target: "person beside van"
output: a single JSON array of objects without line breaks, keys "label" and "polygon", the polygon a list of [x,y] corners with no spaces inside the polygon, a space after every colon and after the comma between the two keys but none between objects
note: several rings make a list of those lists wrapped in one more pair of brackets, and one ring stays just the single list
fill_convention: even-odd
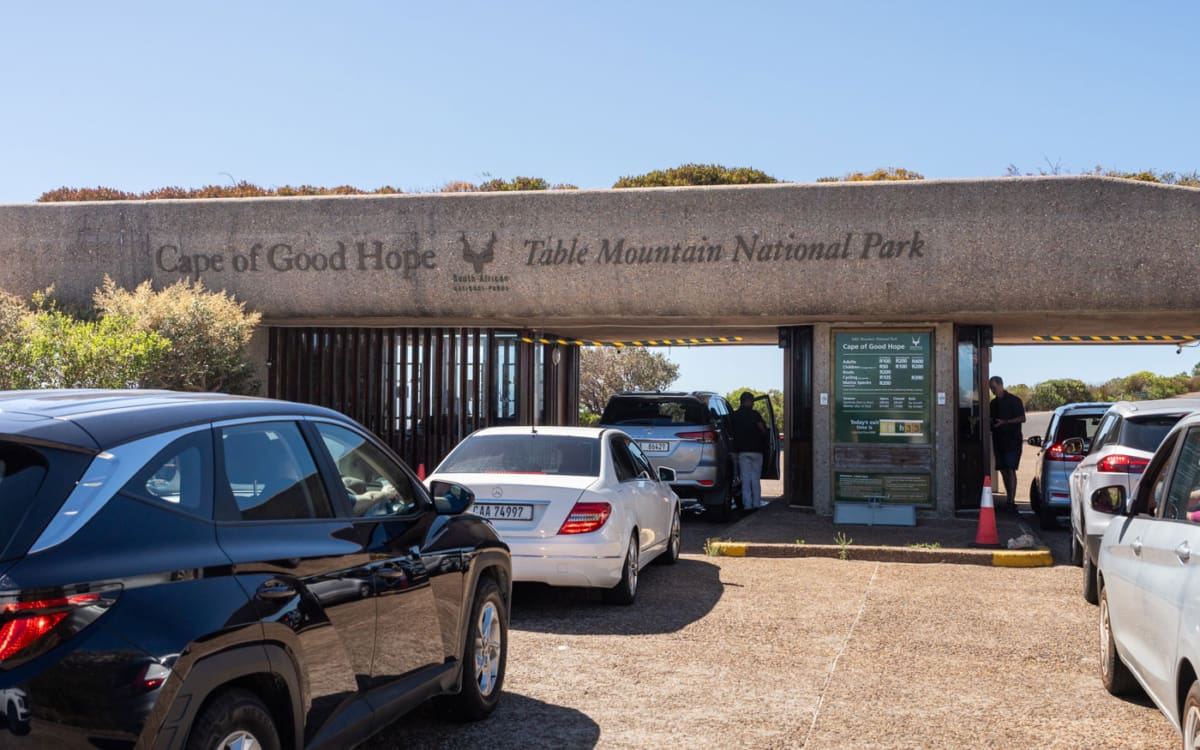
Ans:
[{"label": "person beside van", "polygon": [[731,416],[733,447],[737,454],[738,469],[741,479],[741,502],[744,510],[754,510],[765,505],[761,495],[761,480],[764,456],[769,446],[767,427],[762,417],[754,408],[755,394],[745,390],[739,398],[739,407]]}]

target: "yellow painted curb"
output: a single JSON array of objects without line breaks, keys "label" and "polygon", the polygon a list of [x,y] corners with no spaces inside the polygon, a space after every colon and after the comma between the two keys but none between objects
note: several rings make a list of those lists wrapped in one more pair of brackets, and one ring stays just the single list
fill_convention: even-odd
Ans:
[{"label": "yellow painted curb", "polygon": [[709,555],[716,556],[746,557],[747,552],[747,543],[714,542],[709,545]]},{"label": "yellow painted curb", "polygon": [[1018,550],[1000,551],[993,553],[993,566],[1004,567],[1047,567],[1053,565],[1053,558],[1048,548],[1033,550]]}]

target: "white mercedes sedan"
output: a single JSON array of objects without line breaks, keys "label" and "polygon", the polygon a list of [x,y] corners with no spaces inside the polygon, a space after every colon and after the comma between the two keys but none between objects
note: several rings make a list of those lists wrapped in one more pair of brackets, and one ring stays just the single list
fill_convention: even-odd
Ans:
[{"label": "white mercedes sedan", "polygon": [[604,589],[605,599],[613,603],[630,604],[635,600],[639,571],[656,558],[667,564],[676,562],[680,553],[680,501],[667,482],[673,479],[671,468],[655,470],[630,436],[617,429],[574,427],[490,427],[469,435],[439,464],[426,480],[431,489],[435,482],[448,481],[465,485],[476,494],[473,512],[491,521],[502,540],[511,547],[513,580]]}]

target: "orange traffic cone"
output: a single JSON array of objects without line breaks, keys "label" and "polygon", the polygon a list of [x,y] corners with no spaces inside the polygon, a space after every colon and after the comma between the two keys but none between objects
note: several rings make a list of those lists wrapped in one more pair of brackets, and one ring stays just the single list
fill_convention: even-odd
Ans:
[{"label": "orange traffic cone", "polygon": [[977,534],[974,546],[998,547],[999,545],[991,487],[991,476],[984,476]]},{"label": "orange traffic cone", "polygon": [[423,482],[426,477],[426,472],[424,463],[420,463],[418,467],[417,475],[419,480]]}]

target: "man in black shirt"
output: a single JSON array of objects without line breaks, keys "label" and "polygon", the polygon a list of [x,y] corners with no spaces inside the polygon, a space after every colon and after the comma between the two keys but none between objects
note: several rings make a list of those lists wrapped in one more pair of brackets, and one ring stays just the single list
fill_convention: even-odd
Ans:
[{"label": "man in black shirt", "polygon": [[731,426],[734,449],[738,456],[738,466],[741,479],[742,507],[746,510],[753,510],[766,505],[761,496],[761,477],[764,457],[769,445],[767,427],[761,415],[753,408],[755,397],[750,391],[744,391],[739,398],[739,408],[731,415]]},{"label": "man in black shirt", "polygon": [[1023,438],[1021,425],[1026,419],[1024,405],[1018,397],[1006,391],[1002,378],[994,376],[989,379],[989,389],[994,396],[990,403],[992,439],[996,467],[1002,478],[1010,509],[1016,513],[1016,492],[1017,486],[1016,475],[1023,447]]}]

